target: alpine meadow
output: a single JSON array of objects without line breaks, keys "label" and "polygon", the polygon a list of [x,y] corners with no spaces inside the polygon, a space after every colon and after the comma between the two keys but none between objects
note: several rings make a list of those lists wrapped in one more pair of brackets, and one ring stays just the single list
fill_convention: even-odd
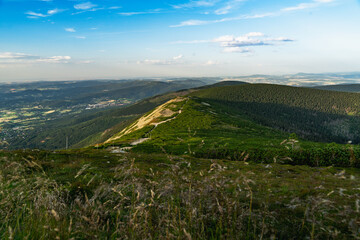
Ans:
[{"label": "alpine meadow", "polygon": [[89,239],[185,239],[255,239],[360,239],[360,46],[360,2],[356,0],[292,0],[288,1],[234,0],[137,0],[0,0],[0,239],[18,240]]}]

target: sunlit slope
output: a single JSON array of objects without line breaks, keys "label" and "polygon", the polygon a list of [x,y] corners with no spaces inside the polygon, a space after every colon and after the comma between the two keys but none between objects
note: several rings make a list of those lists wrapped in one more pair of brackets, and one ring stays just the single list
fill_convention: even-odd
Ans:
[{"label": "sunlit slope", "polygon": [[[289,134],[255,123],[246,117],[248,116],[229,113],[220,106],[210,104],[199,99],[187,98],[178,98],[172,100],[153,110],[143,116],[122,131],[106,141],[105,146],[119,146],[123,147],[127,150],[151,152],[164,152],[175,154],[191,154],[197,151],[212,150],[226,147],[233,150],[254,148],[278,148],[283,140],[287,138]],[[165,112],[171,112],[172,114],[164,115]]]}]

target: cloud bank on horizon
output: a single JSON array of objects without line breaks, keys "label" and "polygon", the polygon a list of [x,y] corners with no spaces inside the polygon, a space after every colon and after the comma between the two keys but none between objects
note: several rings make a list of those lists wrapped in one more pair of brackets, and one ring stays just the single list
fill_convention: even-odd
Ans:
[{"label": "cloud bank on horizon", "polygon": [[80,79],[173,76],[231,76],[253,74],[274,74],[306,72],[360,71],[356,63],[360,61],[360,49],[358,45],[360,34],[357,24],[360,20],[360,12],[359,1],[349,0],[276,0],[272,1],[250,0],[158,0],[151,1],[84,0],[0,0],[0,81]]}]

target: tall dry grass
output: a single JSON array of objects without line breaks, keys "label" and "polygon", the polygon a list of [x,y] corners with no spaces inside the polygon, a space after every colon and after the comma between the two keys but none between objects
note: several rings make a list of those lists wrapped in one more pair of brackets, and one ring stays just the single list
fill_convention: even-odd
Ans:
[{"label": "tall dry grass", "polygon": [[[40,165],[30,159],[19,161],[6,157],[0,159],[2,168],[0,174],[0,239],[7,239],[215,239],[360,239],[359,210],[356,204],[342,208],[326,198],[326,195],[311,195],[292,199],[289,203],[282,202],[283,196],[271,190],[257,194],[260,184],[268,184],[264,182],[259,183],[252,174],[239,171],[229,171],[226,165],[214,161],[209,168],[195,171],[192,165],[198,163],[177,157],[170,157],[167,163],[156,163],[161,170],[145,169],[137,167],[135,159],[122,156],[113,170],[113,177],[111,181],[99,180],[98,186],[90,191],[86,191],[80,186],[76,189],[70,189],[64,185],[60,185],[49,177]],[[80,180],[92,166],[90,164],[79,169],[75,177]],[[98,175],[94,175],[84,186],[90,185]]]}]

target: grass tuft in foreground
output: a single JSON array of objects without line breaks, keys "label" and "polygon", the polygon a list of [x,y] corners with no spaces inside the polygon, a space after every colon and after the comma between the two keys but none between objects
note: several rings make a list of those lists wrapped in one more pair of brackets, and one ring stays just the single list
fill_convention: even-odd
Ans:
[{"label": "grass tuft in foreground", "polygon": [[114,155],[101,151],[77,151],[73,150],[54,153],[37,151],[15,152],[0,152],[0,239],[270,239],[357,239],[360,235],[360,180],[360,169],[327,167],[319,168],[273,164],[255,164],[243,162],[197,159],[189,157],[176,157],[164,154],[128,154]]}]

